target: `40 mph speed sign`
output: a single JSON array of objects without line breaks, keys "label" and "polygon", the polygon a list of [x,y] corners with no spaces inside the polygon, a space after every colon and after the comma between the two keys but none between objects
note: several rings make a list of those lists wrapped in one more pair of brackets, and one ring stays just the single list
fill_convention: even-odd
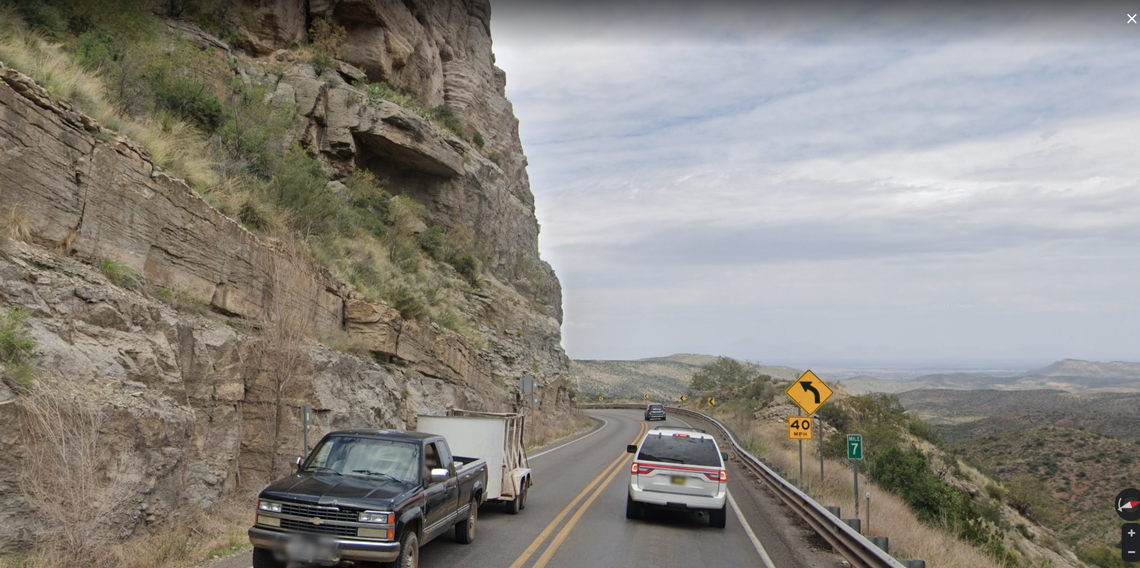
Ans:
[{"label": "40 mph speed sign", "polygon": [[812,421],[811,417],[788,417],[788,439],[793,440],[808,440],[812,439]]}]

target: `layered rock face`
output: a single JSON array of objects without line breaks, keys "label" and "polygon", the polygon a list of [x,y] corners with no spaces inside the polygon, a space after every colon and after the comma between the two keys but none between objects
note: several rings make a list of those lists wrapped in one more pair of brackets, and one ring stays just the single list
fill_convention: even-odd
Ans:
[{"label": "layered rock face", "polygon": [[[561,289],[551,267],[538,257],[538,228],[524,155],[512,104],[505,98],[506,74],[494,64],[490,27],[491,6],[487,0],[308,0],[240,0],[230,14],[242,37],[239,45],[264,56],[307,42],[309,25],[318,18],[345,29],[348,37],[338,57],[361,70],[371,82],[385,82],[413,96],[424,109],[447,104],[470,131],[482,134],[487,152],[500,155],[499,166],[483,158],[458,138],[420,145],[421,153],[403,151],[405,145],[388,141],[423,130],[392,108],[362,108],[334,81],[324,90],[304,73],[285,74],[281,80],[287,87],[278,100],[294,99],[303,113],[315,118],[315,142],[335,162],[368,167],[385,176],[427,206],[429,221],[446,226],[460,224],[469,227],[490,252],[490,266],[500,278],[516,281],[524,278],[561,323]],[[461,166],[463,155],[480,159]]]},{"label": "layered rock face", "polygon": [[[560,345],[561,292],[553,272],[538,256],[538,229],[515,118],[503,94],[505,77],[493,64],[486,2],[307,2],[247,0],[245,45],[281,70],[253,77],[274,87],[265,104],[294,105],[306,120],[302,139],[336,180],[358,166],[388,178],[391,187],[424,203],[429,224],[470,228],[491,272],[461,305],[483,339],[477,343],[430,323],[403,319],[395,308],[366,301],[348,285],[287,245],[262,240],[214,209],[181,181],[158,170],[143,149],[50,97],[28,77],[0,65],[0,210],[19,210],[28,216],[32,244],[0,241],[0,308],[27,311],[39,352],[34,365],[42,380],[67,385],[98,404],[107,421],[98,434],[117,465],[98,474],[131,492],[115,507],[111,527],[122,537],[190,505],[207,506],[229,492],[264,482],[301,451],[300,406],[314,406],[314,437],[332,429],[356,427],[411,427],[416,414],[456,407],[501,411],[516,408],[511,386],[526,372],[540,378],[543,406],[568,403],[568,360]],[[19,428],[0,428],[0,546],[30,542],[36,533],[18,485],[19,471],[30,451]],[[488,142],[484,152],[392,102],[374,102],[346,82],[359,72],[412,92],[425,106],[447,103]],[[343,58],[352,64],[318,77],[311,66],[278,49],[305,42],[307,25],[315,17],[326,17],[350,31]],[[148,293],[115,287],[94,267],[104,258],[125,264],[146,280],[148,290],[169,290],[197,310],[176,309]],[[7,377],[0,384],[0,424],[18,424],[22,389]],[[314,338],[342,333],[365,345],[372,357],[350,356],[320,346]],[[278,338],[271,331],[282,321],[303,322],[304,337]],[[203,48],[229,50],[223,42],[208,37]],[[169,29],[201,33],[183,22]]]}]

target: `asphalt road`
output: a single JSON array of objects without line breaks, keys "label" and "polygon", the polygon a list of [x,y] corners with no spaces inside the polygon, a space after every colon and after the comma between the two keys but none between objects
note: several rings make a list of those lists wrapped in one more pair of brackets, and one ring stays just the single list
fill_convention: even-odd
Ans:
[{"label": "asphalt road", "polygon": [[[479,566],[506,568],[543,568],[651,566],[666,568],[704,566],[790,568],[831,568],[842,565],[838,556],[821,549],[810,533],[797,525],[778,502],[749,478],[736,463],[729,463],[729,490],[737,507],[731,505],[726,529],[708,527],[707,519],[688,512],[652,511],[639,520],[627,520],[624,515],[631,454],[625,453],[626,445],[639,441],[646,431],[662,422],[644,423],[640,411],[594,410],[589,415],[607,422],[602,428],[573,442],[530,456],[535,483],[528,496],[527,508],[516,515],[507,515],[500,505],[489,503],[480,508],[475,541],[469,545],[458,544],[449,533],[421,548],[422,567]],[[236,568],[248,553],[226,560]],[[681,426],[686,424],[670,417],[664,424]],[[753,535],[740,522],[743,515]],[[221,568],[224,564],[206,565]]]}]

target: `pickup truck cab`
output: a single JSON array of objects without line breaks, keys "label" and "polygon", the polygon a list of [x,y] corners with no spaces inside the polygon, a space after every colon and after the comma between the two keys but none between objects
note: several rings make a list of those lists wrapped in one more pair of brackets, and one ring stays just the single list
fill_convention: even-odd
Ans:
[{"label": "pickup truck cab", "polygon": [[271,484],[260,493],[255,523],[247,532],[254,547],[253,568],[284,568],[289,563],[329,566],[363,562],[391,563],[392,567],[413,568],[418,565],[419,547],[455,527],[456,540],[464,544],[474,540],[478,507],[482,501],[487,479],[486,463],[478,458],[453,456],[445,439],[439,435],[395,430],[350,430],[326,434],[304,461],[299,458],[296,472]]}]

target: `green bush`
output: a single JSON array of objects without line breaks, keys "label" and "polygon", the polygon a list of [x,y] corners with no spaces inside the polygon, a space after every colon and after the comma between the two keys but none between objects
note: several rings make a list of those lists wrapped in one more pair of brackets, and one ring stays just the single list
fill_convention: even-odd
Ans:
[{"label": "green bush", "polygon": [[433,108],[429,114],[429,118],[433,119],[446,129],[461,137],[466,136],[464,127],[452,108],[448,104],[443,104]]},{"label": "green bush", "polygon": [[299,146],[294,146],[283,157],[276,168],[275,175],[268,184],[268,190],[271,197],[276,203],[290,212],[290,223],[292,228],[304,236],[333,233],[337,230],[339,208],[328,188],[328,178],[319,162]]},{"label": "green bush", "polygon": [[135,272],[131,267],[112,258],[103,258],[100,263],[100,268],[104,275],[115,285],[125,289],[136,289],[139,284],[139,279]]},{"label": "green bush", "polygon": [[1104,542],[1083,547],[1079,552],[1078,557],[1083,561],[1094,566],[1101,568],[1128,568],[1136,565],[1133,563],[1127,563],[1123,562],[1120,548],[1114,545],[1110,545]]},{"label": "green bush", "polygon": [[30,387],[34,379],[34,370],[29,362],[35,355],[37,344],[30,336],[27,321],[29,315],[21,309],[15,308],[6,310],[0,315],[0,363],[3,363],[6,372],[19,384],[26,387]]},{"label": "green bush", "polygon": [[156,106],[193,122],[208,132],[214,132],[220,124],[223,116],[223,108],[221,103],[206,84],[194,78],[180,76],[163,65],[154,69],[151,76],[151,86]]},{"label": "green bush", "polygon": [[331,24],[326,18],[316,18],[310,28],[310,41],[313,49],[312,64],[318,76],[335,65],[335,59],[347,36],[346,30],[342,27]]},{"label": "green bush", "polygon": [[472,287],[478,288],[480,284],[479,274],[480,270],[479,262],[475,257],[470,254],[462,254],[449,261],[459,274],[463,276]]},{"label": "green bush", "polygon": [[485,141],[483,137],[479,132],[475,132],[472,137],[472,142],[480,149],[484,148],[485,144]]},{"label": "green bush", "polygon": [[693,375],[689,389],[691,394],[698,394],[705,391],[731,389],[743,386],[752,381],[759,374],[754,366],[728,357],[718,357],[717,359],[701,368]]},{"label": "green bush", "polygon": [[1014,477],[1006,483],[1008,488],[1007,503],[1019,512],[1027,517],[1047,526],[1056,521],[1063,506],[1059,499],[1053,496],[1053,492],[1045,482],[1038,478],[1025,474]]}]

